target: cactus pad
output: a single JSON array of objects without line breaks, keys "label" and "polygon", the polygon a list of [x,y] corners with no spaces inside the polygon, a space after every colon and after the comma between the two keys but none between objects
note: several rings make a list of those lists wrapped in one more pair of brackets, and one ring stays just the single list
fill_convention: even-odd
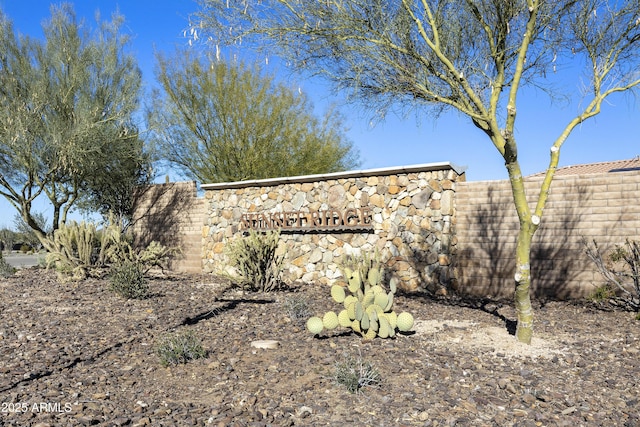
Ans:
[{"label": "cactus pad", "polygon": [[370,305],[365,310],[371,320],[372,319],[377,320],[379,316],[378,310],[375,308],[378,306],[374,305]]},{"label": "cactus pad", "polygon": [[331,287],[331,295],[334,300],[338,303],[343,303],[346,297],[344,289],[342,286],[336,284]]},{"label": "cactus pad", "polygon": [[356,312],[355,307],[357,300],[349,303],[349,304],[346,308],[348,315],[351,320],[355,320],[356,318]]},{"label": "cactus pad", "polygon": [[397,289],[397,285],[398,279],[395,277],[394,277],[390,279],[389,285],[390,291],[391,293],[395,293]]},{"label": "cactus pad", "polygon": [[379,329],[379,324],[377,320],[371,319],[369,321],[369,329],[373,330],[377,333]]},{"label": "cactus pad", "polygon": [[330,311],[324,314],[322,321],[323,325],[327,330],[332,330],[336,328],[339,324],[339,322],[338,317],[336,313],[332,311]]},{"label": "cactus pad", "polygon": [[360,289],[361,285],[360,275],[359,272],[355,271],[351,275],[348,280],[348,288],[350,292],[355,293]]},{"label": "cactus pad", "polygon": [[355,319],[360,320],[361,320],[364,313],[364,308],[361,302],[356,300],[354,310],[355,308]]},{"label": "cactus pad", "polygon": [[381,279],[381,273],[379,268],[374,267],[369,270],[367,279],[369,283],[370,286],[375,286],[379,284]]},{"label": "cactus pad", "polygon": [[309,318],[306,325],[308,330],[315,335],[321,333],[323,329],[323,320],[318,317],[312,317],[310,318]]},{"label": "cactus pad", "polygon": [[360,322],[357,320],[353,320],[351,326],[351,327],[355,332],[360,333],[361,331]]},{"label": "cactus pad", "polygon": [[339,312],[338,317],[338,321],[340,326],[345,327],[350,327],[352,322],[346,309]]},{"label": "cactus pad", "polygon": [[397,320],[397,326],[400,331],[405,332],[409,331],[413,326],[414,321],[413,317],[410,313],[406,312],[403,312],[398,315]]},{"label": "cactus pad", "polygon": [[343,274],[347,281],[350,279],[353,274],[353,270],[352,269],[348,267],[344,267],[343,270]]},{"label": "cactus pad", "polygon": [[374,303],[375,297],[375,295],[371,289],[368,290],[368,291],[364,293],[362,303],[364,304],[362,305],[368,306]]},{"label": "cactus pad", "polygon": [[384,316],[379,319],[379,326],[378,335],[382,338],[386,338],[390,336],[392,332],[392,330],[389,323]]},{"label": "cactus pad", "polygon": [[390,292],[388,295],[388,300],[387,304],[384,308],[385,313],[386,312],[390,311],[393,305],[394,297],[394,293]]},{"label": "cactus pad", "polygon": [[364,339],[368,340],[372,340],[377,336],[377,332],[372,329],[368,329],[364,335],[363,334]]},{"label": "cactus pad", "polygon": [[[393,330],[394,329],[397,327],[397,314],[393,311],[385,313],[384,312],[384,316]],[[382,315],[379,316],[382,317]]]},{"label": "cactus pad", "polygon": [[374,311],[379,315],[385,312],[384,311],[380,306],[376,304],[373,304],[369,307],[373,307],[370,309]]},{"label": "cactus pad", "polygon": [[366,312],[364,313],[363,313],[360,323],[362,329],[365,330],[369,329],[370,325],[370,322],[368,314]]},{"label": "cactus pad", "polygon": [[371,289],[372,290],[374,294],[384,293],[385,292],[383,288],[381,286],[377,285],[376,286],[372,286]]},{"label": "cactus pad", "polygon": [[388,303],[388,298],[386,293],[382,292],[375,294],[375,298],[374,301],[376,305],[377,305],[383,309],[387,307]]},{"label": "cactus pad", "polygon": [[357,298],[355,296],[351,295],[347,295],[345,298],[344,302],[343,302],[345,310],[352,302],[353,302],[357,301]]}]

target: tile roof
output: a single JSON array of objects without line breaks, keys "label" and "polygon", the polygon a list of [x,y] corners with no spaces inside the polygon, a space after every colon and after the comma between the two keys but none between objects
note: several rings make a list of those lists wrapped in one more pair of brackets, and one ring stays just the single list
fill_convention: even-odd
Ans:
[{"label": "tile roof", "polygon": [[[556,171],[556,176],[605,173],[636,171],[640,172],[640,156],[631,159],[605,162],[559,167]],[[540,172],[532,175],[532,177],[544,176],[545,172]]]}]

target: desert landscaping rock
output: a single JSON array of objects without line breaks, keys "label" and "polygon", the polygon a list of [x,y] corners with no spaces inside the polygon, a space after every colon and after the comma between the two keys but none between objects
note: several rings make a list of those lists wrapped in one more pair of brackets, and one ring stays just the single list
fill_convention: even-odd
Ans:
[{"label": "desert landscaping rock", "polygon": [[273,349],[278,347],[280,343],[276,340],[257,340],[250,343],[251,347],[262,349]]},{"label": "desert landscaping rock", "polygon": [[[439,300],[420,295],[398,295],[395,310],[411,312],[416,320],[413,332],[392,339],[367,341],[341,328],[312,337],[300,320],[288,318],[284,303],[290,298],[305,298],[315,316],[335,308],[326,285],[302,285],[269,294],[250,294],[231,289],[214,276],[159,275],[151,280],[152,298],[125,301],[109,291],[107,281],[93,279],[78,283],[59,284],[54,273],[30,268],[0,282],[0,404],[0,426],[439,426],[640,426],[640,324],[633,313],[610,308],[606,311],[586,303],[549,302],[536,304],[536,328],[533,346],[520,345],[509,333],[516,316],[510,303],[474,301],[451,298]],[[191,329],[201,340],[208,356],[182,365],[163,367],[156,353],[156,342],[167,333]],[[364,387],[359,394],[350,394],[332,379],[335,366],[347,354],[372,363],[383,379],[379,387]],[[270,349],[253,348],[249,343],[274,339],[280,344]]]}]

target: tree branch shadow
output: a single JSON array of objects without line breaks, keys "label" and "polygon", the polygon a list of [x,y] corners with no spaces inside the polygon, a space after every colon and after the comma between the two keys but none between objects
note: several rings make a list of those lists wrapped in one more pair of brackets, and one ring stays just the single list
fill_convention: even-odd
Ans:
[{"label": "tree branch shadow", "polygon": [[[188,183],[176,183],[156,184],[137,188],[134,194],[134,204],[135,208],[131,222],[131,226],[134,231],[134,248],[146,248],[151,242],[155,241],[166,247],[185,248],[185,235],[180,229],[197,199],[197,190],[195,180]],[[168,267],[172,268],[171,261]],[[181,257],[177,254],[176,258]]]},{"label": "tree branch shadow", "polygon": [[[473,230],[479,230],[471,242],[460,249],[455,259],[457,277],[455,288],[456,293],[467,296],[476,295],[487,296],[491,299],[510,297],[515,289],[513,278],[515,271],[515,237],[518,231],[518,225],[513,206],[512,200],[505,200],[495,196],[493,188],[489,187],[487,191],[487,201],[478,210],[469,227]],[[577,196],[578,201],[565,207],[558,207],[551,211],[552,200],[548,203],[547,213],[534,237],[531,250],[531,294],[534,299],[545,300],[554,300],[563,299],[571,294],[570,282],[582,272],[575,267],[575,260],[582,250],[575,247],[580,238],[580,224],[588,213],[582,206],[580,201],[587,200],[593,193],[587,185],[576,185],[568,191]],[[513,235],[513,239],[505,238],[505,235]]]},{"label": "tree branch shadow", "polygon": [[[499,299],[487,298],[470,295],[457,295],[437,296],[429,292],[411,292],[399,291],[397,295],[407,298],[421,301],[423,304],[427,303],[445,305],[445,306],[463,308],[481,311],[497,318],[503,322],[506,330],[511,335],[515,335],[517,323],[516,320],[508,318],[498,311],[503,307],[513,304],[505,299]],[[539,307],[543,304],[537,304]]]},{"label": "tree branch shadow", "polygon": [[275,302],[274,300],[260,299],[220,299],[217,301],[222,301],[226,303],[220,307],[217,307],[198,314],[192,317],[186,317],[178,326],[194,325],[202,321],[205,321],[218,316],[234,309],[241,304],[270,304]]},{"label": "tree branch shadow", "polygon": [[57,373],[60,373],[74,368],[81,363],[90,363],[95,361],[110,352],[123,346],[127,341],[122,341],[107,347],[97,353],[85,358],[77,357],[65,364],[54,369],[50,369],[30,374],[28,377],[17,381],[4,388],[0,389],[0,393],[10,391],[20,385],[48,377]]}]

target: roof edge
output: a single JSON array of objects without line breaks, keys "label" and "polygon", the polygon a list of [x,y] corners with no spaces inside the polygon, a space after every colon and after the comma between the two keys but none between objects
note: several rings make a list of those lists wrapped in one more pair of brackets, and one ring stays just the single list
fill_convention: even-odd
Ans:
[{"label": "roof edge", "polygon": [[425,172],[437,170],[451,169],[459,175],[465,173],[467,167],[453,164],[449,162],[438,162],[434,163],[430,163],[393,167],[378,168],[338,172],[323,174],[304,175],[287,177],[272,178],[230,182],[206,184],[201,185],[202,190],[213,190],[250,187],[255,186],[269,186],[290,183],[303,183],[329,179],[352,178],[379,175],[388,175],[396,173],[402,173]]},{"label": "roof edge", "polygon": [[[636,156],[636,157],[629,159],[596,162],[592,163],[576,164],[556,167],[555,177],[563,176],[586,175],[609,173],[640,171],[640,156]],[[527,176],[526,178],[543,177],[546,175],[547,171],[545,170]]]}]

